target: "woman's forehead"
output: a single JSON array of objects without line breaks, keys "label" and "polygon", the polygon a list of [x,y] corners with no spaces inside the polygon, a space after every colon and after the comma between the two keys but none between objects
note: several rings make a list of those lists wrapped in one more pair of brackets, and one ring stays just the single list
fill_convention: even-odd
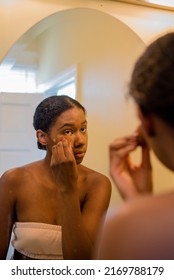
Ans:
[{"label": "woman's forehead", "polygon": [[61,114],[61,115],[57,117],[56,124],[62,125],[67,124],[82,123],[86,122],[86,115],[84,111],[80,108],[74,107],[74,108],[67,110]]}]

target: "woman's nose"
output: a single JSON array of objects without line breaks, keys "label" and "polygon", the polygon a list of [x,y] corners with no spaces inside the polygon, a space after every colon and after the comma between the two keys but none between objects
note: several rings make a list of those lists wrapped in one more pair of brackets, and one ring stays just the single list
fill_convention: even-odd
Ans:
[{"label": "woman's nose", "polygon": [[85,137],[81,132],[77,132],[74,136],[73,142],[74,146],[81,145],[85,144]]}]

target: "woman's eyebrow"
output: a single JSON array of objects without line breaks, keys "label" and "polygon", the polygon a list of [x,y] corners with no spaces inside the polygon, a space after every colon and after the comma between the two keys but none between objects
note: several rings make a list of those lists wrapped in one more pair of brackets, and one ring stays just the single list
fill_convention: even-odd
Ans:
[{"label": "woman's eyebrow", "polygon": [[66,123],[62,125],[59,129],[61,129],[67,126],[73,127],[75,125],[71,123]]},{"label": "woman's eyebrow", "polygon": [[[58,129],[61,129],[67,126],[72,127],[74,126],[74,123],[65,123]],[[82,122],[81,125],[87,124],[87,121],[86,120]]]}]

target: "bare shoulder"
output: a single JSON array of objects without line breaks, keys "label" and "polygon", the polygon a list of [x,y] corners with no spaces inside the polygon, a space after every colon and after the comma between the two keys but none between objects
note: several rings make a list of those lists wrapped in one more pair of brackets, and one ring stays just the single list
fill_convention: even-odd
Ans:
[{"label": "bare shoulder", "polygon": [[6,185],[10,184],[12,186],[11,182],[12,183],[14,184],[20,181],[21,173],[21,169],[23,168],[18,167],[17,168],[13,168],[8,170],[3,173],[0,179],[0,185]]},{"label": "bare shoulder", "polygon": [[[20,179],[20,173],[18,172],[18,168],[13,168],[15,169],[12,169],[5,171],[3,175],[1,176],[0,181],[0,200],[2,204],[4,201],[13,203],[11,204],[15,203],[16,200],[18,195],[18,186],[17,188],[19,181],[20,183],[19,177]],[[7,203],[6,204],[7,206]]]},{"label": "bare shoulder", "polygon": [[109,179],[106,175],[100,173],[85,166],[81,165],[80,164],[79,169],[80,171],[86,179],[90,187],[91,185],[93,189],[94,188],[108,188],[106,189],[111,190],[111,183]]},{"label": "bare shoulder", "polygon": [[24,179],[30,171],[35,170],[36,165],[38,165],[38,162],[34,162],[26,165],[14,168],[8,170],[3,173],[0,179],[0,185],[1,189],[4,185],[4,187],[10,186],[9,187],[13,188],[20,185],[21,184],[23,184],[23,181]]},{"label": "bare shoulder", "polygon": [[142,197],[131,202],[125,204],[107,220],[103,233],[101,243],[102,245],[100,249],[99,258],[102,259],[174,259],[174,224],[173,220],[174,206],[174,193],[170,193],[163,195]]},{"label": "bare shoulder", "polygon": [[120,221],[125,219],[132,218],[130,222],[138,223],[145,226],[152,221],[156,225],[161,224],[161,219],[164,218],[173,216],[173,212],[174,208],[173,209],[174,201],[174,192],[170,192],[172,193],[168,193],[159,195],[149,195],[141,196],[133,201],[129,202],[125,202],[118,212],[113,218],[114,219],[120,219]]},{"label": "bare shoulder", "polygon": [[85,205],[88,205],[92,210],[96,209],[96,213],[102,212],[102,214],[106,211],[109,205],[111,194],[111,183],[108,177],[100,173],[81,165],[80,167],[79,165],[80,170],[79,170],[83,179],[82,189],[85,190]]}]

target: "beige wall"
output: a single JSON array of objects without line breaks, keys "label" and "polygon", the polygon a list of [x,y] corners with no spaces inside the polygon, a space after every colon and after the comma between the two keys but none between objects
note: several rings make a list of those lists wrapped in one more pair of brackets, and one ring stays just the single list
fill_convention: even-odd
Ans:
[{"label": "beige wall", "polygon": [[[160,34],[169,30],[174,26],[174,18],[173,13],[116,3],[113,1],[71,1],[39,1],[13,0],[9,6],[0,2],[0,37],[1,41],[0,60],[4,57],[10,48],[19,37],[32,26],[40,20],[60,10],[60,18],[57,19],[59,25],[50,26],[49,32],[45,31],[37,40],[37,45],[39,49],[39,62],[40,68],[38,79],[41,82],[46,82],[48,78],[53,76],[57,73],[74,64],[79,63],[79,92],[80,100],[87,109],[88,113],[89,129],[89,149],[84,163],[90,167],[95,169],[109,176],[108,149],[108,145],[114,138],[126,133],[131,132],[135,127],[137,123],[131,103],[126,101],[124,96],[132,67],[134,62],[147,43]],[[153,157],[154,169],[154,184],[155,192],[164,191],[164,186],[168,185],[168,190],[173,184],[173,177],[171,173],[159,164],[160,163]],[[120,198],[114,187],[111,203],[111,205],[120,203]],[[80,10],[68,10],[71,8],[80,8]],[[137,159],[139,155],[134,155]]]},{"label": "beige wall", "polygon": [[[128,105],[125,100],[125,95],[132,67],[138,55],[141,53],[145,46],[141,39],[129,28],[117,19],[102,12],[90,9],[81,8],[66,11],[54,16],[54,25],[47,30],[38,38],[39,54],[39,82],[45,83],[50,78],[55,76],[78,62],[78,77],[79,81],[78,94],[79,99],[87,109],[89,126],[89,145],[87,154],[84,163],[88,166],[109,176],[108,157],[108,145],[116,135],[120,135],[124,133],[131,132],[135,129],[135,123],[133,110],[128,112]],[[114,203],[119,201],[119,197],[114,188],[112,199]]]},{"label": "beige wall", "polygon": [[121,20],[130,27],[146,42],[148,42],[161,33],[173,29],[174,21],[173,12],[163,11],[156,9],[148,8],[140,6],[130,5],[125,4],[114,1],[84,0],[48,0],[43,1],[37,0],[33,1],[27,0],[0,0],[0,40],[1,44],[0,53],[0,61],[5,56],[13,44],[28,30],[34,25],[46,17],[57,12],[67,9],[81,7],[90,8],[102,11],[111,15]]}]

